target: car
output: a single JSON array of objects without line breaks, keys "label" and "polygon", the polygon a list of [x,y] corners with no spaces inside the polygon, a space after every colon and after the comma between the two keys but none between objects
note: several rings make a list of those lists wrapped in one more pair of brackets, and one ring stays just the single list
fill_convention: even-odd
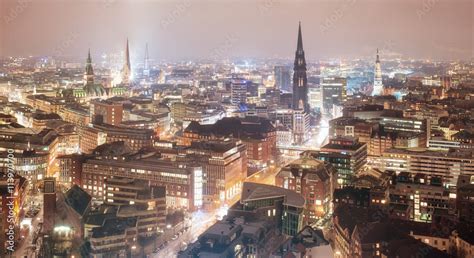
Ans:
[{"label": "car", "polygon": [[172,237],[172,240],[176,240],[178,237],[179,236],[175,235]]}]

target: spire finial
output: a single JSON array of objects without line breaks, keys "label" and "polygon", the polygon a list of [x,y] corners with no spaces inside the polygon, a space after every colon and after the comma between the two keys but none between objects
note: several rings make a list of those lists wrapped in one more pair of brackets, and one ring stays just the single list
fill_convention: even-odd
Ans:
[{"label": "spire finial", "polygon": [[303,50],[302,34],[301,29],[301,20],[299,23],[298,33],[298,37],[297,50]]}]

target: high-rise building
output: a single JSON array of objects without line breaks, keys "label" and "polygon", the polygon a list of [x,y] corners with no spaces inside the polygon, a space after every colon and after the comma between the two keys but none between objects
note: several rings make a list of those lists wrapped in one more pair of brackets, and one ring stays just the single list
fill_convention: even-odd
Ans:
[{"label": "high-rise building", "polygon": [[341,105],[346,99],[346,92],[347,82],[346,78],[340,77],[327,77],[322,79],[321,84],[322,106],[322,112],[326,114],[332,114],[333,109],[335,105]]},{"label": "high-rise building", "polygon": [[309,108],[308,101],[308,96],[307,76],[306,71],[307,71],[304,51],[303,49],[303,45],[301,29],[301,22],[299,25],[298,34],[297,49],[295,55],[294,67],[293,82],[293,98],[292,109],[304,109],[306,112]]},{"label": "high-rise building", "polygon": [[125,84],[129,84],[131,79],[132,74],[131,67],[129,49],[129,42],[127,37],[127,39],[125,53],[125,58],[124,65],[122,71],[122,83]]},{"label": "high-rise building", "polygon": [[90,84],[94,84],[94,74],[93,70],[91,57],[90,50],[89,48],[88,54],[84,76],[84,85]]},{"label": "high-rise building", "polygon": [[308,113],[303,110],[293,110],[293,128],[294,143],[300,145],[307,141],[308,139],[310,128],[310,117]]},{"label": "high-rise building", "polygon": [[383,94],[383,90],[382,75],[381,66],[379,56],[379,50],[377,49],[376,61],[375,63],[374,78],[374,82],[372,95],[375,96]]},{"label": "high-rise building", "polygon": [[231,103],[235,105],[239,105],[241,103],[246,103],[247,99],[247,87],[248,83],[246,80],[240,79],[233,79],[231,82]]},{"label": "high-rise building", "polygon": [[275,86],[276,88],[286,92],[290,92],[292,91],[291,84],[291,76],[290,67],[288,66],[275,66],[274,68]]}]

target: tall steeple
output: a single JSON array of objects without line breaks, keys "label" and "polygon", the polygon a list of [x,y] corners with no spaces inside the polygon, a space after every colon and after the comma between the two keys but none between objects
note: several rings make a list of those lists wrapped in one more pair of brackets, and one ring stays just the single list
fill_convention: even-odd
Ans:
[{"label": "tall steeple", "polygon": [[301,29],[301,23],[300,21],[298,30],[297,49],[295,55],[294,67],[293,82],[293,109],[303,109],[308,112],[309,107],[307,99],[308,90],[307,85],[307,76],[306,71],[307,71],[304,51],[303,46],[302,34]]},{"label": "tall steeple", "polygon": [[130,61],[129,46],[129,42],[127,37],[125,53],[125,58],[124,65],[122,71],[122,83],[127,84],[131,83],[130,82],[131,76],[131,66]]},{"label": "tall steeple", "polygon": [[378,48],[377,47],[377,51],[376,58],[374,72],[374,83],[373,87],[372,96],[380,95],[384,92],[383,91],[382,74]]},{"label": "tall steeple", "polygon": [[90,52],[90,48],[88,52],[88,57],[87,57],[85,70],[84,77],[84,85],[91,84],[95,83],[94,82],[94,74],[92,65],[92,61]]}]

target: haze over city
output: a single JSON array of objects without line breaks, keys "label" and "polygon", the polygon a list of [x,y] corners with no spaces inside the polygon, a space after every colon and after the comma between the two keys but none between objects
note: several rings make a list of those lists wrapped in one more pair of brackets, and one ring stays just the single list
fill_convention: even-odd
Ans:
[{"label": "haze over city", "polygon": [[213,0],[0,0],[0,258],[112,258],[268,258],[312,257],[323,258],[474,258],[474,105],[473,0]]},{"label": "haze over city", "polygon": [[291,58],[295,45],[291,37],[299,20],[303,23],[307,60],[350,58],[372,58],[374,50],[379,47],[383,53],[397,53],[406,58],[441,60],[471,59],[473,55],[473,2],[469,0],[426,0],[422,1],[400,0],[340,0],[332,1],[322,0],[308,1],[304,0],[214,1],[183,0],[179,1],[128,1],[124,0],[70,1],[2,0],[0,4],[0,56],[30,56],[59,55],[82,58],[86,49],[91,48],[94,56],[122,49],[126,38],[130,39],[132,60],[136,57],[141,59],[144,52],[145,42],[149,44],[150,58],[176,60],[209,58],[215,49],[221,49],[222,57],[237,58]]}]

